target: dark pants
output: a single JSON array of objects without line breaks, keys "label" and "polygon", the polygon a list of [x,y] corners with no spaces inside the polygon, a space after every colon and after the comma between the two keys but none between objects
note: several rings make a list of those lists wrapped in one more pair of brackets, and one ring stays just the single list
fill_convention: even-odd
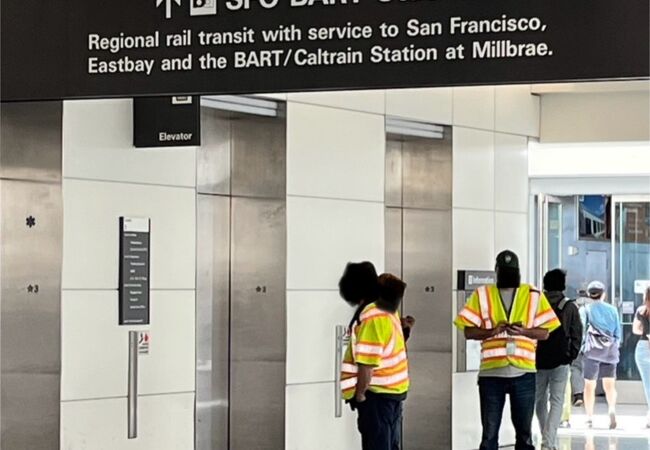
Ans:
[{"label": "dark pants", "polygon": [[500,428],[506,396],[510,395],[511,413],[511,419],[516,431],[516,450],[534,450],[532,443],[532,421],[534,413],[536,386],[536,377],[534,373],[530,373],[515,378],[479,377],[479,389],[481,408],[481,416],[483,432],[480,450],[497,450],[499,446],[498,441]]},{"label": "dark pants", "polygon": [[402,401],[367,392],[365,402],[356,405],[358,412],[358,428],[362,437],[362,450],[399,450],[401,438]]}]

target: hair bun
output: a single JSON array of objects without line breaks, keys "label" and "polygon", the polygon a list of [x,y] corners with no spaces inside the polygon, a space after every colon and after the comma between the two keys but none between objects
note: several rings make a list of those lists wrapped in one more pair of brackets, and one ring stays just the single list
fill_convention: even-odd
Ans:
[{"label": "hair bun", "polygon": [[402,299],[407,285],[399,278],[391,274],[386,273],[379,276],[379,287],[380,297],[377,304],[383,309],[393,311],[397,310]]}]

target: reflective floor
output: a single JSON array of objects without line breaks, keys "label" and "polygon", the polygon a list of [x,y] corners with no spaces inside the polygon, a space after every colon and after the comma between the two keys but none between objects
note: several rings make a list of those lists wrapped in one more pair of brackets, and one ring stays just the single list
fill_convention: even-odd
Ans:
[{"label": "reflective floor", "polygon": [[572,428],[560,429],[560,445],[559,450],[650,450],[650,429],[646,428],[646,411],[644,406],[638,405],[619,405],[617,409],[617,418],[618,426],[616,430],[609,430],[609,423],[606,405],[600,402],[596,405],[593,428],[588,428],[586,424],[586,416],[582,408],[574,408],[570,423]]},{"label": "reflective floor", "polygon": [[592,436],[562,436],[560,439],[560,445],[559,450],[646,450],[650,449],[650,440],[646,437],[644,438],[640,437]]}]

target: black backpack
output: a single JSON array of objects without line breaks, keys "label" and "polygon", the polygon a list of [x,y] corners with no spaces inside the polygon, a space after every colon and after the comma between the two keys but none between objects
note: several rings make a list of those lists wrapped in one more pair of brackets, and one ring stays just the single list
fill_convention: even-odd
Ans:
[{"label": "black backpack", "polygon": [[551,369],[563,365],[570,364],[578,355],[574,355],[575,351],[568,334],[568,328],[569,324],[565,323],[564,312],[565,306],[574,300],[565,298],[557,304],[552,306],[555,313],[559,319],[562,325],[551,333],[547,340],[539,342],[537,352],[537,364],[539,369]]}]

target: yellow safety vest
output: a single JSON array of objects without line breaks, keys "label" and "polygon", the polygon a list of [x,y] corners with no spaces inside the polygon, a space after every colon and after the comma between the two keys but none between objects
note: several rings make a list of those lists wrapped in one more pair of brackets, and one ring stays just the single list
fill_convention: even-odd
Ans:
[{"label": "yellow safety vest", "polygon": [[341,387],[344,399],[349,399],[354,396],[357,383],[358,364],[368,365],[374,368],[369,388],[371,392],[382,394],[402,394],[408,391],[409,385],[408,362],[405,341],[398,313],[392,313],[382,310],[373,303],[364,308],[360,316],[360,323],[351,331],[350,342],[346,350],[342,366]]},{"label": "yellow safety vest", "polygon": [[[544,328],[552,331],[560,326],[560,322],[543,293],[529,285],[522,285],[517,289],[509,317],[500,298],[499,289],[494,285],[488,285],[477,289],[468,300],[454,322],[457,327],[462,330],[467,327],[476,327],[486,329],[493,329],[500,323],[521,324],[527,328]],[[536,351],[537,341],[523,336],[511,336],[504,332],[481,342],[481,371],[501,368],[510,365],[528,371],[536,371]]]}]

